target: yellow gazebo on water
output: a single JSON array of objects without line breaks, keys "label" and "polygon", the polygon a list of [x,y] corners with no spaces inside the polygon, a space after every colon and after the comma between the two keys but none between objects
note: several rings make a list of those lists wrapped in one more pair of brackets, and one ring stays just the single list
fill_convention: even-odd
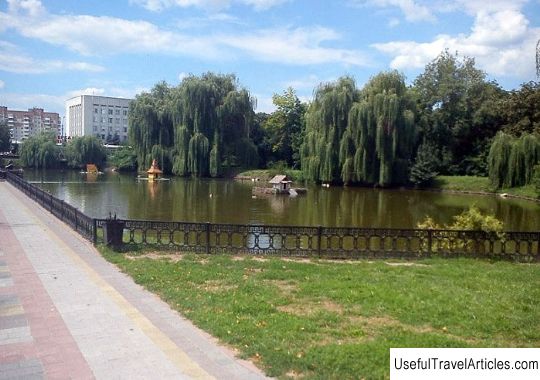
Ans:
[{"label": "yellow gazebo on water", "polygon": [[151,182],[158,179],[159,177],[159,175],[163,173],[162,170],[159,169],[156,159],[153,159],[151,166],[149,170],[147,170],[148,177],[148,181]]}]

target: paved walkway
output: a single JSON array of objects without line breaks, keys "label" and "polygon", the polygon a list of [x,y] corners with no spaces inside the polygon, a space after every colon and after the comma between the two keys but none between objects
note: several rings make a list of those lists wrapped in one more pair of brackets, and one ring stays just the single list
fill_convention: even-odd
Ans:
[{"label": "paved walkway", "polygon": [[213,379],[263,379],[261,372],[250,363],[236,359],[232,351],[218,345],[215,339],[195,327],[155,296],[143,289],[103,259],[91,245],[23,194],[6,182],[0,182],[0,379]]}]

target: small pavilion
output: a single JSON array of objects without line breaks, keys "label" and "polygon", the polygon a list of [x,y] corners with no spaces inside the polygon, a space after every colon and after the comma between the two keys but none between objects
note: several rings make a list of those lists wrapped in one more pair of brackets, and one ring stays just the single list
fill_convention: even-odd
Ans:
[{"label": "small pavilion", "polygon": [[147,170],[148,177],[148,181],[152,181],[157,180],[162,173],[163,173],[162,170],[159,169],[156,159],[153,159],[151,166],[149,170]]}]

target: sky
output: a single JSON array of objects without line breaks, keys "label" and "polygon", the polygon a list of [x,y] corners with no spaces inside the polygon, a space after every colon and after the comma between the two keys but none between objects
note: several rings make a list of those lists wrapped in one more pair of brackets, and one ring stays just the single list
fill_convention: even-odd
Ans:
[{"label": "sky", "polygon": [[144,91],[148,91],[160,80],[176,87],[186,75],[210,72],[236,75],[241,86],[247,88],[257,100],[256,111],[269,112],[273,110],[272,95],[293,87],[302,101],[309,101],[315,88],[321,83],[335,80],[344,75],[353,76],[359,88],[379,72],[395,69],[403,73],[410,85],[426,65],[444,50],[475,58],[477,67],[486,72],[488,79],[495,80],[505,89],[519,88],[521,83],[536,80],[535,59],[536,44],[540,37],[540,0],[202,0],[0,0],[0,105],[19,110],[37,107],[64,115],[64,101],[73,96],[87,94],[132,98]]}]

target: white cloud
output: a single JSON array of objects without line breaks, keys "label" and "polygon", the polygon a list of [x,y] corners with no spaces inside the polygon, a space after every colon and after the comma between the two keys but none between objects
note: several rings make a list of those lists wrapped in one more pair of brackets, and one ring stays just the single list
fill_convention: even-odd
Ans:
[{"label": "white cloud", "polygon": [[290,0],[130,0],[130,3],[139,5],[151,11],[156,12],[162,11],[169,8],[176,7],[195,7],[210,10],[221,10],[229,7],[234,3],[249,6],[253,8],[257,11],[264,11]]},{"label": "white cloud", "polygon": [[262,30],[242,35],[226,35],[219,38],[220,43],[242,51],[257,60],[297,65],[316,64],[321,64],[334,62],[348,65],[363,66],[367,65],[367,58],[358,51],[323,47],[322,42],[338,40],[340,36],[331,29],[319,27],[311,28],[286,28]]},{"label": "white cloud", "polygon": [[46,12],[40,0],[7,0],[9,12],[15,14],[24,13],[28,14],[33,17],[37,17],[42,15]]},{"label": "white cloud", "polygon": [[0,89],[3,89],[5,86],[5,82],[1,80],[0,81]]},{"label": "white cloud", "polygon": [[[100,17],[84,15],[59,15],[47,14],[47,17],[32,18],[31,14],[21,14],[16,17],[4,17],[9,27],[16,30],[25,37],[37,39],[52,44],[66,47],[83,55],[111,55],[123,53],[151,53],[194,56],[209,59],[232,59],[238,52],[246,54],[259,61],[301,65],[329,63],[338,63],[348,65],[366,65],[366,58],[357,50],[322,47],[323,43],[337,40],[341,37],[332,29],[320,27],[302,28],[293,29],[288,27],[275,29],[244,32],[240,34],[226,34],[202,36],[196,36],[164,30],[149,22],[128,20],[111,17]],[[86,66],[87,70],[98,67]]]},{"label": "white cloud", "polygon": [[400,9],[404,15],[406,20],[410,22],[427,21],[435,21],[436,17],[428,5],[425,5],[418,1],[412,0],[351,0],[349,4],[355,7],[376,7],[385,8],[396,7]]},{"label": "white cloud", "polygon": [[479,68],[484,69],[489,75],[515,77],[524,80],[529,80],[534,77],[534,44],[540,33],[540,28],[530,28],[528,19],[516,8],[516,3],[509,4],[505,9],[502,1],[494,0],[492,4],[485,7],[493,12],[477,8],[479,1],[473,1],[468,5],[467,12],[476,11],[474,22],[469,34],[447,35],[438,35],[430,42],[402,41],[396,41],[374,44],[373,47],[380,51],[392,56],[391,67],[402,70],[422,68],[442,51],[447,48],[452,52],[458,51],[460,55],[474,57]]},{"label": "white cloud", "polygon": [[195,17],[183,18],[177,21],[174,25],[179,29],[189,29],[204,28],[217,23],[224,23],[238,25],[244,25],[238,18],[227,13],[214,13],[201,17]]},{"label": "white cloud", "polygon": [[76,71],[99,72],[105,70],[104,67],[86,62],[65,61],[55,60],[37,60],[21,52],[17,46],[5,41],[0,41],[0,70],[16,73],[35,74],[65,70]]},{"label": "white cloud", "polygon": [[282,87],[286,88],[291,87],[296,90],[313,90],[322,83],[331,82],[335,80],[335,78],[328,78],[324,80],[320,79],[317,75],[312,74],[305,77],[285,82]]}]

